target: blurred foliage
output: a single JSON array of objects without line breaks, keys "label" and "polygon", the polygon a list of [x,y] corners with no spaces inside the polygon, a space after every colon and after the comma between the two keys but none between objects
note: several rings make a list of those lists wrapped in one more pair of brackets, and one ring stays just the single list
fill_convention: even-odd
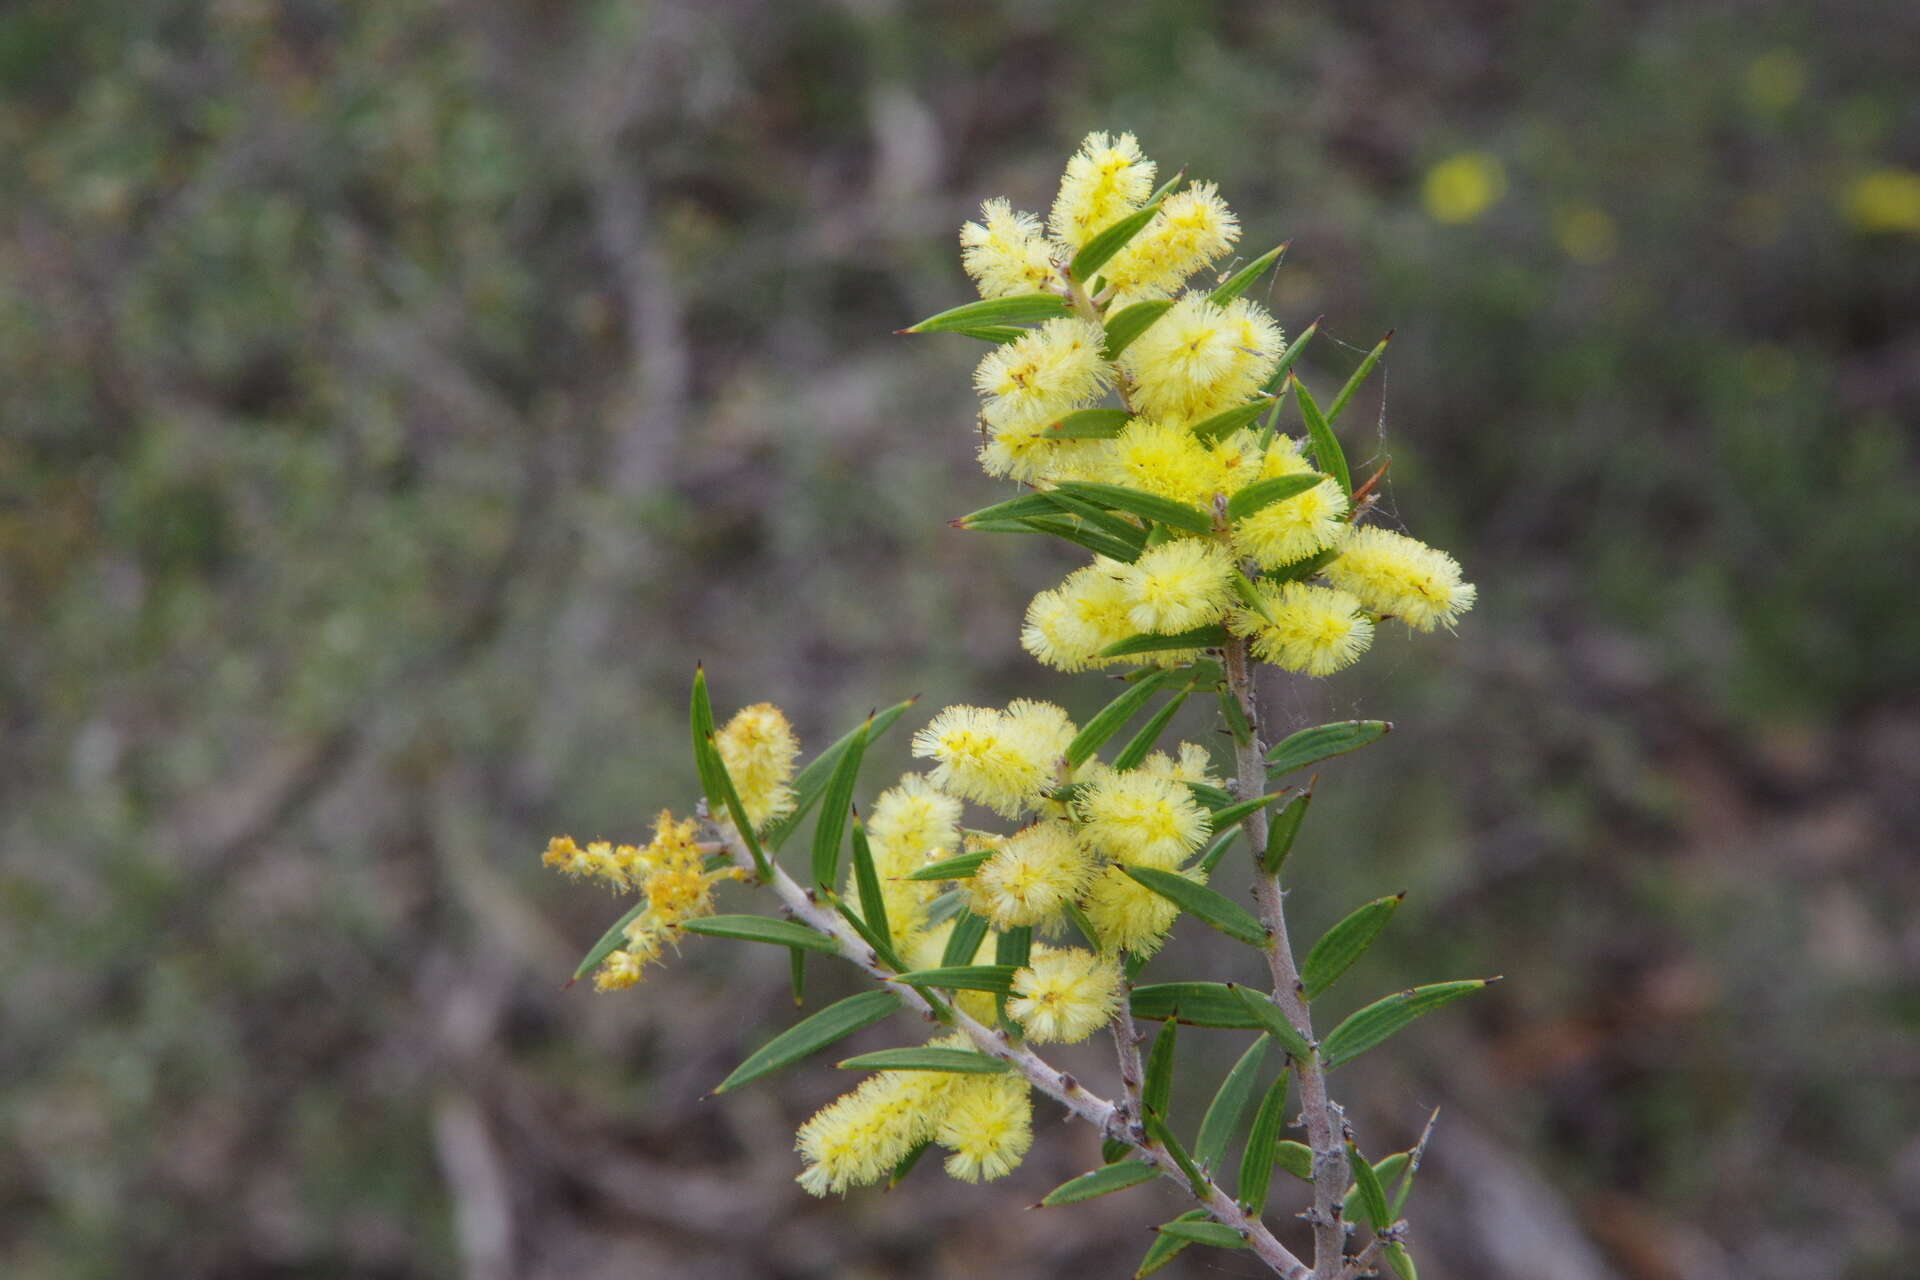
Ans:
[{"label": "blurred foliage", "polygon": [[[1416,526],[1459,552],[1484,594],[1459,647],[1282,697],[1301,718],[1366,709],[1402,731],[1329,776],[1294,864],[1308,921],[1327,924],[1384,875],[1414,895],[1365,977],[1507,970],[1502,996],[1342,1089],[1405,1129],[1445,1100],[1421,1260],[1433,1275],[1897,1277],[1920,1223],[1914,830],[1920,819],[1920,527],[1914,425],[1920,416],[1920,130],[1911,83],[1920,12],[1904,3],[1285,7],[1212,3],[842,4],[23,0],[0,11],[0,629],[0,1253],[17,1276],[200,1275],[1036,1275],[1132,1265],[1138,1205],[970,1231],[1091,1158],[1087,1135],[997,1192],[802,1204],[783,1136],[824,1081],[695,1111],[695,1101],[784,1011],[778,971],[728,972],[694,946],[660,987],[601,1002],[555,987],[615,908],[540,879],[532,853],[563,824],[622,834],[692,789],[677,733],[692,659],[705,658],[724,704],[779,697],[816,744],[865,707],[920,688],[934,705],[1048,689],[1013,640],[1023,601],[1069,563],[943,525],[998,492],[971,464],[965,343],[889,332],[964,296],[950,236],[985,195],[1040,208],[1060,159],[1088,128],[1132,128],[1161,161],[1216,180],[1249,223],[1248,254],[1294,239],[1267,300],[1291,329],[1327,315],[1306,376],[1334,386],[1382,330],[1398,328],[1383,384],[1350,412],[1420,495]],[[1516,1226],[1502,1185],[1551,1197]],[[1101,700],[1091,677],[1063,695],[1079,711]]]}]

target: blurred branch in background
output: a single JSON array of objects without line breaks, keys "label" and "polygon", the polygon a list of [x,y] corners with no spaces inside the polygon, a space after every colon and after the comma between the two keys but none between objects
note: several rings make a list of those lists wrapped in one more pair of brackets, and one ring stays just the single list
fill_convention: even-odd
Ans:
[{"label": "blurred branch in background", "polygon": [[[559,813],[627,834],[692,784],[679,739],[685,652],[726,673],[734,703],[786,689],[808,741],[859,712],[853,688],[940,695],[1034,678],[1003,643],[1025,599],[1067,567],[977,559],[961,599],[931,585],[963,536],[943,520],[1005,495],[976,472],[962,351],[889,337],[958,287],[945,242],[981,189],[1041,202],[1054,160],[1092,126],[1120,125],[1233,188],[1258,242],[1294,241],[1265,301],[1291,330],[1327,316],[1308,363],[1334,381],[1389,327],[1386,397],[1352,407],[1394,469],[1429,528],[1486,584],[1474,644],[1287,698],[1303,720],[1395,706],[1394,748],[1315,802],[1369,843],[1313,862],[1328,910],[1384,877],[1445,928],[1410,928],[1366,959],[1380,985],[1432,969],[1510,974],[1498,1000],[1431,1031],[1416,1078],[1352,1095],[1418,1098],[1419,1112],[1363,1119],[1412,1140],[1432,1103],[1445,1106],[1422,1196],[1447,1197],[1420,1255],[1437,1277],[1899,1277],[1920,1224],[1916,1033],[1920,684],[1915,433],[1920,407],[1920,142],[1911,105],[1912,5],[1370,7],[631,3],[26,0],[0,16],[0,1020],[0,1250],[12,1275],[689,1275],[1120,1275],[1139,1251],[1092,1205],[1078,1233],[1010,1211],[991,1234],[965,1228],[1079,1170],[1038,1161],[1001,1191],[803,1204],[785,1135],[816,1097],[699,1103],[787,998],[691,946],[669,989],[618,1002],[558,988],[609,902],[543,882],[533,855]],[[703,1009],[721,983],[772,994],[763,1008]]]}]

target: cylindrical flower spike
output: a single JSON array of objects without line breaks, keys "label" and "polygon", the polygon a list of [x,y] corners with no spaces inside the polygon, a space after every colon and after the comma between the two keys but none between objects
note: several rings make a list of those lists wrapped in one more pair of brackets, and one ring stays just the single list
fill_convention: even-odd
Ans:
[{"label": "cylindrical flower spike", "polygon": [[1376,612],[1401,619],[1415,630],[1430,631],[1440,626],[1451,627],[1474,605],[1478,591],[1473,584],[1463,582],[1461,567],[1451,555],[1404,535],[1369,525],[1351,530],[1338,556],[1324,571],[1326,577]]},{"label": "cylindrical flower spike", "polygon": [[1361,610],[1360,601],[1346,591],[1294,582],[1259,585],[1259,593],[1266,607],[1266,617],[1251,610],[1235,611],[1228,625],[1237,634],[1251,637],[1255,656],[1276,666],[1314,676],[1324,676],[1352,664],[1371,645],[1374,629],[1372,621]]},{"label": "cylindrical flower spike", "polygon": [[1111,959],[1080,948],[1056,948],[1037,946],[1028,966],[1015,972],[1012,982],[1012,995],[1007,1004],[1008,1014],[1023,1024],[1028,1040],[1037,1043],[1055,1042],[1074,1043],[1086,1038],[1110,1020],[1123,994],[1124,983],[1118,965]]}]

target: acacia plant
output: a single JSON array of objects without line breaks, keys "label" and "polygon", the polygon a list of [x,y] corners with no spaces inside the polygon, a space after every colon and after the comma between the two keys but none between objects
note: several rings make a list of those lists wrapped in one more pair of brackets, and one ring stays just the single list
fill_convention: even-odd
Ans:
[{"label": "acacia plant", "polygon": [[[1451,556],[1373,523],[1375,478],[1355,487],[1333,428],[1387,344],[1377,346],[1323,411],[1293,369],[1318,324],[1286,343],[1275,319],[1243,295],[1280,260],[1285,244],[1196,289],[1185,285],[1232,249],[1240,226],[1210,183],[1160,185],[1132,135],[1091,135],[1069,162],[1047,222],[992,199],[960,233],[963,264],[982,297],[904,331],[958,334],[990,344],[977,369],[983,466],[1026,492],[953,522],[966,530],[1058,536],[1095,558],[1031,602],[1020,641],[1037,660],[1067,673],[1100,670],[1125,682],[1121,693],[1083,726],[1050,702],[947,706],[913,736],[912,752],[931,764],[855,808],[864,752],[912,703],[881,710],[794,772],[800,746],[781,711],[762,702],[717,725],[703,672],[693,679],[691,746],[705,798],[685,820],[663,812],[647,846],[552,840],[545,861],[640,896],[581,964],[602,991],[627,987],[686,933],[786,946],[799,998],[808,952],[840,957],[874,985],[813,1013],[754,1052],[715,1091],[737,1089],[905,1009],[932,1023],[932,1037],[840,1061],[866,1078],[799,1128],[800,1184],[818,1196],[900,1179],[935,1145],[952,1177],[971,1182],[1005,1176],[1029,1149],[1034,1092],[1094,1126],[1106,1163],[1054,1189],[1041,1203],[1059,1207],[1165,1176],[1191,1194],[1197,1206],[1158,1228],[1139,1275],[1193,1244],[1250,1250],[1283,1277],[1323,1280],[1414,1269],[1401,1217],[1422,1149],[1369,1161],[1330,1092],[1330,1074],[1419,1016],[1486,984],[1474,979],[1389,993],[1318,1034],[1315,1006],[1396,913],[1399,895],[1361,905],[1296,960],[1280,877],[1313,795],[1305,767],[1377,741],[1390,726],[1366,719],[1302,728],[1275,741],[1255,687],[1259,663],[1319,678],[1355,662],[1389,619],[1424,633],[1452,625],[1475,599]],[[1182,1024],[1255,1032],[1194,1133],[1177,1133],[1166,1116]],[[1137,982],[1180,917],[1189,916],[1265,958],[1259,984],[1196,978]],[[1203,745],[1157,746],[1174,713],[1193,696],[1216,696],[1234,760],[1224,777]],[[1117,1086],[1096,1088],[1050,1064],[1041,1049],[1105,1030],[1117,1049]],[[1207,884],[1242,834],[1253,866],[1252,911]],[[725,879],[772,890],[780,915],[714,914],[713,889]],[[1305,1183],[1304,1229],[1266,1220],[1275,1168]],[[777,857],[816,809],[809,856],[789,870]],[[1278,431],[1289,398],[1305,428],[1302,439]],[[970,826],[969,805],[1005,820],[1006,831]]]}]

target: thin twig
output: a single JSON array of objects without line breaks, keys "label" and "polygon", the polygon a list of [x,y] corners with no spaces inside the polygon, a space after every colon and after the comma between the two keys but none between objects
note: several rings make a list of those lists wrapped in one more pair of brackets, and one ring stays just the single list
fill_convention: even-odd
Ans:
[{"label": "thin twig", "polygon": [[[1136,1156],[1190,1192],[1194,1190],[1167,1149],[1135,1137],[1131,1120],[1114,1103],[1095,1094],[1045,1061],[1030,1049],[952,1007],[950,1025],[967,1035],[978,1051],[1006,1062],[1036,1088],[1094,1126],[1104,1137],[1126,1142]],[[834,940],[842,957],[897,992],[905,1004],[932,1020],[933,1008],[915,989],[890,981],[895,975],[878,961],[869,945],[776,865],[769,882],[784,906],[800,921]],[[1275,1238],[1257,1214],[1250,1214],[1209,1178],[1202,1177],[1198,1199],[1216,1220],[1238,1232],[1256,1255],[1287,1280],[1309,1280],[1313,1270]],[[731,826],[716,826],[716,833],[735,865],[752,877],[754,866],[750,853]]]},{"label": "thin twig", "polygon": [[[1339,1215],[1344,1191],[1346,1163],[1338,1111],[1328,1094],[1324,1068],[1316,1052],[1294,1062],[1312,1158],[1314,1202],[1307,1216],[1314,1229],[1314,1277],[1318,1280],[1334,1280],[1345,1264],[1345,1230]],[[1309,1044],[1315,1042],[1304,992],[1290,944],[1281,891],[1275,876],[1263,873],[1255,876],[1254,891],[1260,916],[1270,933],[1268,957],[1273,987],[1272,1000]],[[1266,782],[1260,730],[1261,722],[1246,639],[1235,637],[1223,649],[1229,686],[1253,732],[1248,742],[1235,741],[1238,789],[1242,797],[1262,795]],[[1267,811],[1260,809],[1245,819],[1247,837],[1257,858],[1263,853],[1268,833]]]}]

